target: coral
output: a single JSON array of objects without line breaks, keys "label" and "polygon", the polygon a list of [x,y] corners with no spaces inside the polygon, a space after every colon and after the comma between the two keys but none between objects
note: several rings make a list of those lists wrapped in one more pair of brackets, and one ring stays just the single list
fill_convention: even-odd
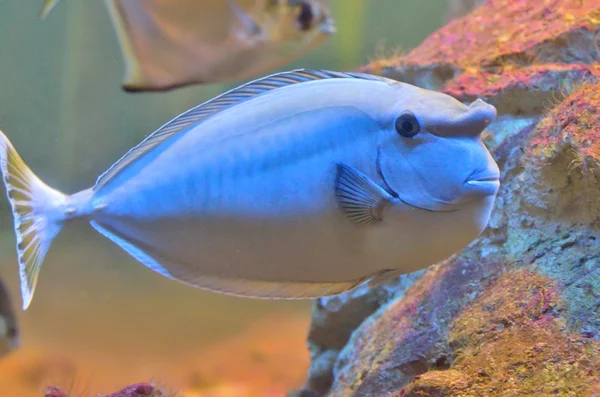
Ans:
[{"label": "coral", "polygon": [[175,393],[168,393],[164,392],[155,386],[151,384],[147,383],[140,383],[138,384],[130,385],[119,391],[115,393],[104,396],[105,397],[176,397]]},{"label": "coral", "polygon": [[596,47],[596,31],[600,22],[600,3],[596,0],[548,0],[535,2],[526,0],[488,0],[466,17],[451,22],[430,36],[419,46],[405,56],[389,60],[383,64],[381,62],[367,65],[359,70],[384,75],[430,88],[441,88],[446,81],[469,69],[485,68],[491,69],[508,65],[518,66],[547,63],[575,63],[590,64],[599,59],[600,53]]},{"label": "coral", "polygon": [[600,84],[586,84],[569,96],[560,104],[553,109],[538,125],[531,143],[531,160],[546,163],[556,156],[563,149],[562,144],[566,144],[572,149],[574,157],[573,165],[580,168],[583,172],[595,173],[596,177],[600,177],[600,112],[597,107],[600,102]]},{"label": "coral", "polygon": [[[384,287],[362,292],[366,296],[379,296],[374,312],[360,310],[352,316],[355,297],[346,294],[336,298],[335,310],[322,310],[326,302],[316,303],[312,323],[319,325],[319,333],[309,335],[313,363],[306,385],[297,395],[316,397],[360,396],[501,396],[524,395],[591,396],[600,394],[600,252],[600,110],[599,52],[595,40],[600,27],[600,0],[489,0],[465,17],[449,23],[408,54],[374,61],[360,69],[432,89],[440,90],[466,102],[482,97],[497,107],[499,116],[482,137],[502,170],[502,184],[488,227],[476,241],[456,255],[417,274],[406,275]],[[327,325],[334,338],[325,338]],[[343,321],[335,320],[338,313],[344,313]]]},{"label": "coral", "polygon": [[[350,338],[352,330],[381,306],[395,296],[400,296],[411,283],[423,273],[417,272],[407,277],[390,280],[374,290],[364,285],[343,295],[328,297],[316,300],[313,306],[313,316],[308,336],[310,352],[313,363],[309,376],[310,390],[324,391],[328,389],[333,381],[332,370],[340,351]],[[327,349],[321,349],[324,345]]]},{"label": "coral", "polygon": [[[139,383],[127,386],[118,392],[102,396],[103,397],[179,397],[177,393],[167,392],[156,386],[149,383]],[[45,397],[76,397],[55,386],[49,386],[46,390]]]},{"label": "coral", "polygon": [[506,273],[454,321],[448,339],[454,350],[453,364],[451,369],[444,371],[431,371],[414,378],[412,382],[400,392],[398,396],[434,395],[460,397],[475,395],[572,395],[581,396],[590,391],[590,385],[600,381],[600,373],[596,370],[600,365],[600,341],[591,340],[575,333],[562,331],[563,324],[551,314],[561,304],[554,280],[530,271],[517,270]]},{"label": "coral", "polygon": [[483,69],[468,69],[457,77],[446,82],[442,91],[464,101],[471,101],[481,98],[496,106],[499,114],[539,114],[559,100],[570,88],[574,82],[586,81],[591,82],[597,81],[600,74],[600,66],[595,64],[590,65],[580,64],[543,64],[516,68],[512,67],[505,67],[497,71],[487,71]]}]

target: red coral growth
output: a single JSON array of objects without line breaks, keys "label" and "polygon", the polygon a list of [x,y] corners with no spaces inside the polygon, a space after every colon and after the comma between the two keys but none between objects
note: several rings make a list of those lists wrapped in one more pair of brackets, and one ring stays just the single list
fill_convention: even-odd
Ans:
[{"label": "red coral growth", "polygon": [[600,114],[599,110],[600,104],[600,84],[588,84],[569,96],[558,106],[553,109],[548,116],[541,121],[534,132],[530,144],[532,157],[537,156],[544,160],[552,158],[566,146],[572,147],[575,154],[575,165],[581,166],[584,171],[597,169],[600,159]]},{"label": "red coral growth", "polygon": [[[138,383],[126,387],[118,392],[103,396],[106,397],[175,397],[173,394],[169,396],[165,394],[158,388],[148,383]],[[58,387],[54,386],[49,386],[46,390],[45,397],[71,397],[64,391]]]},{"label": "red coral growth", "polygon": [[120,391],[112,394],[107,395],[104,397],[165,397],[165,395],[158,389],[154,386],[148,383],[140,383],[132,385],[126,387]]},{"label": "red coral growth", "polygon": [[479,97],[484,98],[494,97],[508,90],[520,90],[528,92],[551,91],[559,90],[573,81],[591,80],[600,77],[600,65],[572,64],[547,64],[543,65],[534,65],[522,68],[505,67],[499,72],[486,71],[479,69],[468,69],[461,75],[447,82],[443,92],[458,98],[468,100]]},{"label": "red coral growth", "polygon": [[[590,33],[589,40],[594,40],[594,33],[600,23],[600,1],[596,0],[489,0],[466,18],[455,20],[430,36],[418,47],[402,58],[401,62],[407,65],[417,65],[421,67],[428,65],[451,64],[458,69],[478,65],[503,64],[510,55],[517,61],[516,55],[522,59],[543,57],[554,58],[555,62],[567,62],[573,54],[557,53],[551,44],[555,42],[568,40],[567,34],[583,35]],[[371,64],[364,69],[377,70]],[[591,44],[581,41],[581,45]],[[589,51],[589,45],[585,49]]]}]

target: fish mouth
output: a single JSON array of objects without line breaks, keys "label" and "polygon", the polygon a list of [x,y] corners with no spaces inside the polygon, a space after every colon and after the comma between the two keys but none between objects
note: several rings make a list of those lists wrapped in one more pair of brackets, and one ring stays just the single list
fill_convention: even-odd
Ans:
[{"label": "fish mouth", "polygon": [[484,176],[467,180],[464,185],[467,189],[472,190],[477,193],[475,195],[482,197],[489,196],[497,194],[500,186],[500,180],[499,176],[493,175],[487,175],[489,176]]}]

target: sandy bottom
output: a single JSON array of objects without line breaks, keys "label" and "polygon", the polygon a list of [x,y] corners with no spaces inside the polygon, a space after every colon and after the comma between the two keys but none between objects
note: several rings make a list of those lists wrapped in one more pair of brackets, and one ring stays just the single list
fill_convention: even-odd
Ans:
[{"label": "sandy bottom", "polygon": [[131,259],[119,249],[90,230],[76,228],[60,236],[46,259],[32,304],[26,312],[22,313],[13,237],[7,233],[0,235],[0,274],[13,298],[13,304],[18,311],[21,335],[20,348],[0,360],[0,391],[2,395],[25,397],[42,396],[45,386],[54,384],[73,390],[72,396],[84,396],[110,393],[128,384],[146,381],[155,381],[188,397],[226,397],[281,396],[304,381],[309,361],[305,340],[310,318],[311,301],[274,301],[243,299],[216,294],[188,287],[161,277]]}]

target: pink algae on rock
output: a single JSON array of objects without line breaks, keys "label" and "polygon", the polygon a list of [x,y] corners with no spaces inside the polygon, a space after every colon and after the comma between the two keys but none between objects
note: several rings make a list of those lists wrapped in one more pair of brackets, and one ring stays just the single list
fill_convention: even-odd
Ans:
[{"label": "pink algae on rock", "polygon": [[585,84],[566,98],[559,105],[552,109],[546,117],[541,120],[533,134],[530,150],[533,157],[539,158],[542,162],[546,162],[557,155],[567,146],[571,148],[574,155],[573,165],[581,168],[585,172],[591,172],[600,178],[600,84]]},{"label": "pink algae on rock", "polygon": [[[510,62],[518,65],[538,63],[591,63],[600,58],[600,52],[590,53],[589,48],[594,47],[596,42],[595,31],[600,23],[600,2],[596,0],[542,0],[538,1],[518,0],[489,0],[465,17],[451,22],[441,29],[431,35],[419,46],[404,56],[379,62],[375,61],[363,68],[372,72],[386,74],[385,68],[400,69],[422,69],[445,65],[450,74],[457,74],[469,68],[499,66]],[[565,43],[580,46],[583,51],[565,51]]]}]

